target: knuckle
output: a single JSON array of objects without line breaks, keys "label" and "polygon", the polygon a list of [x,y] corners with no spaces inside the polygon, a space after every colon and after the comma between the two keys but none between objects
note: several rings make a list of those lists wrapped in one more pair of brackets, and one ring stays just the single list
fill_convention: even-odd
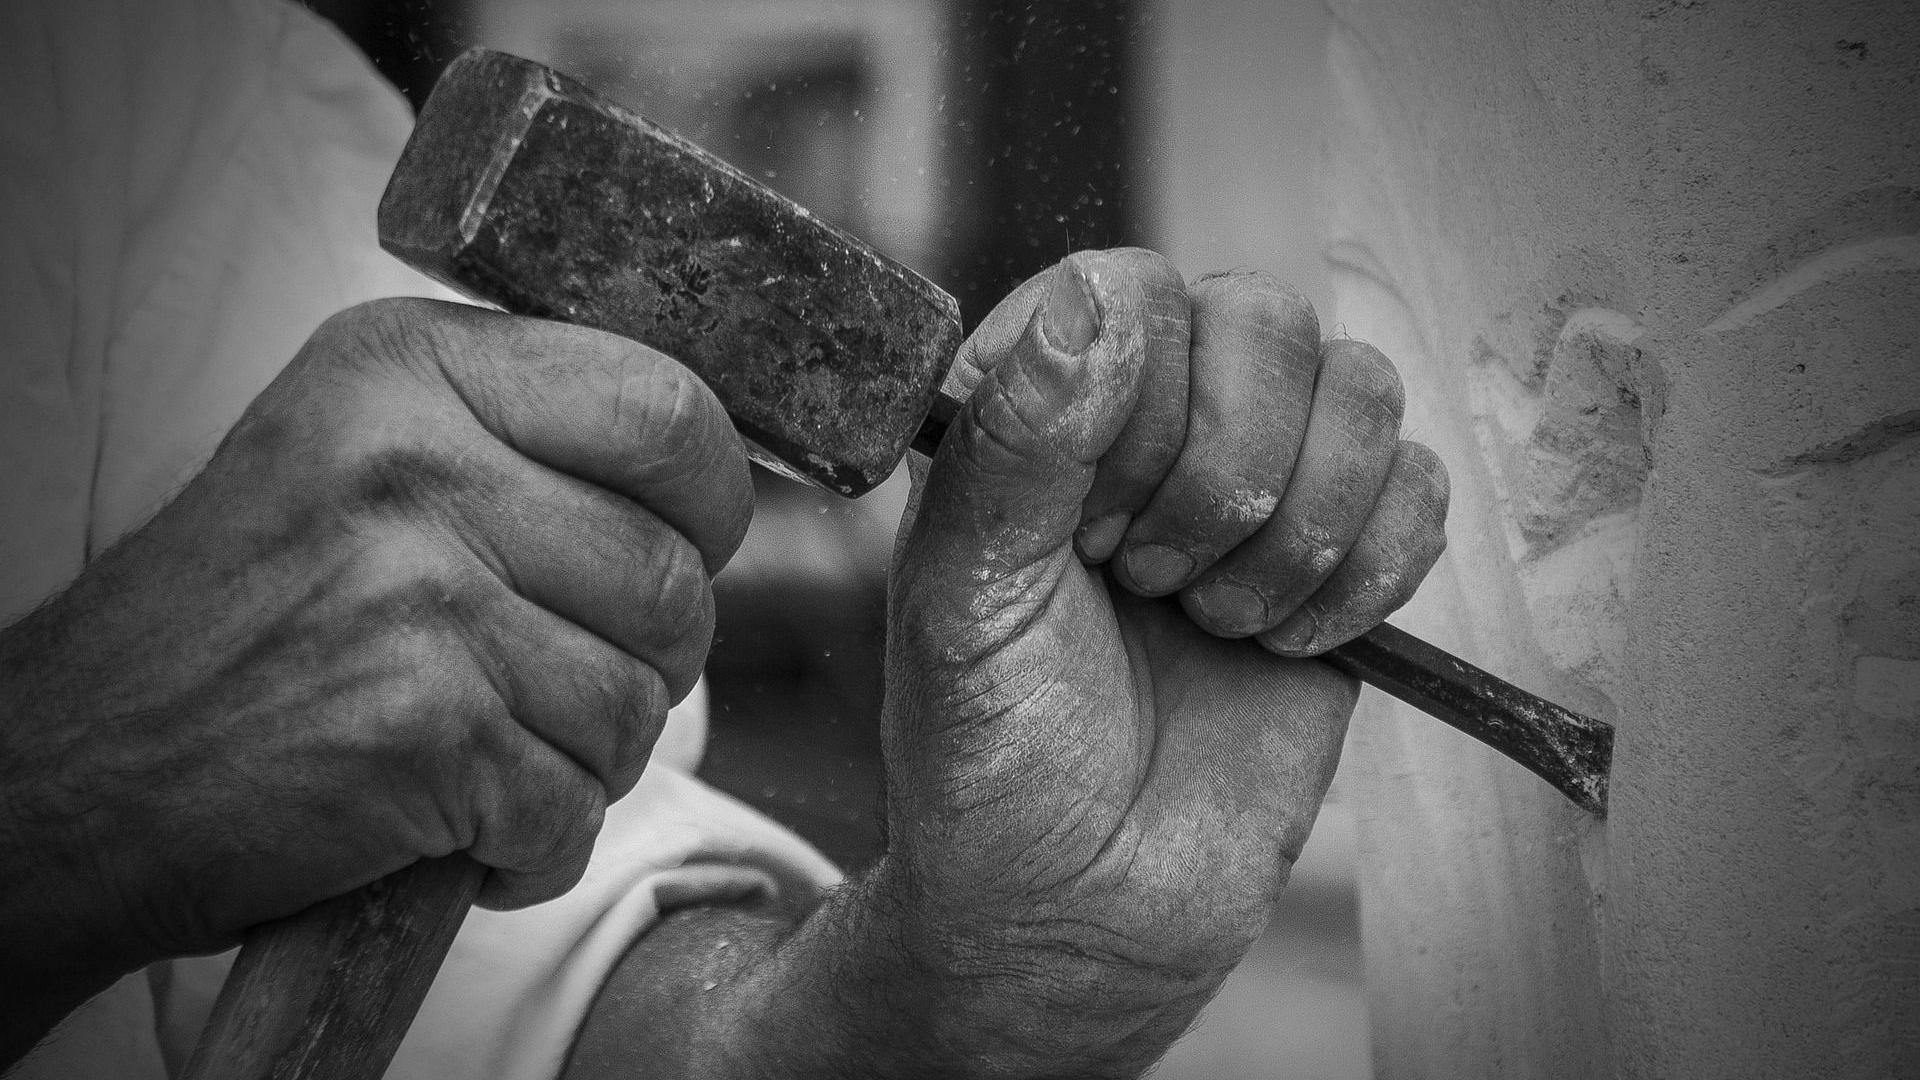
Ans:
[{"label": "knuckle", "polygon": [[1369,403],[1397,426],[1405,407],[1405,387],[1396,366],[1381,351],[1367,343],[1350,339],[1336,339],[1323,344],[1323,371],[1339,371],[1343,383],[1358,400]]},{"label": "knuckle", "polygon": [[743,452],[735,455],[739,465],[717,501],[723,510],[715,539],[711,541],[703,552],[706,556],[708,569],[716,571],[741,548],[749,531],[755,508],[755,497],[750,473]]},{"label": "knuckle", "polygon": [[993,371],[967,404],[967,414],[972,422],[962,425],[960,445],[974,467],[995,476],[1018,476],[1036,459],[1054,462],[1082,462],[1087,456],[1077,425],[1059,422],[1063,400],[1046,392],[1035,393],[1035,386],[1016,372],[1009,377],[1010,367]]},{"label": "knuckle", "polygon": [[1415,563],[1422,576],[1438,563],[1448,547],[1448,540],[1443,530],[1434,529],[1427,532],[1425,541],[1416,558]]},{"label": "knuckle", "polygon": [[1419,443],[1414,443],[1417,457],[1426,463],[1425,474],[1428,484],[1428,493],[1434,508],[1442,517],[1450,502],[1450,473],[1444,462],[1435,451]]},{"label": "knuckle", "polygon": [[428,425],[408,425],[401,429],[383,432],[379,437],[362,441],[353,450],[352,464],[341,472],[339,503],[350,510],[413,512],[443,499],[461,484],[463,470],[445,450],[442,438]]},{"label": "knuckle", "polygon": [[651,479],[654,471],[703,468],[703,460],[712,454],[714,442],[733,441],[720,437],[730,431],[729,421],[713,392],[688,369],[674,360],[636,343],[624,342],[615,359],[611,398],[606,415],[609,436],[617,446],[640,446],[647,452],[632,456],[641,480]]},{"label": "knuckle", "polygon": [[1339,564],[1348,548],[1326,528],[1311,521],[1291,522],[1275,531],[1275,547],[1279,564],[1292,576],[1311,583],[1316,583],[1328,577]]},{"label": "knuckle", "polygon": [[255,447],[284,448],[297,446],[307,470],[336,469],[356,461],[366,448],[387,437],[387,430],[427,426],[401,422],[406,410],[419,406],[419,392],[393,386],[396,375],[431,353],[434,319],[421,308],[427,300],[387,299],[366,302],[332,314],[315,329],[280,376],[254,400],[229,438],[246,439]]},{"label": "knuckle", "polygon": [[325,320],[309,339],[309,350],[315,355],[351,367],[382,368],[403,367],[438,353],[441,343],[434,329],[443,317],[442,306],[419,298],[384,298],[364,302],[336,313]]},{"label": "knuckle", "polygon": [[1309,301],[1297,290],[1263,271],[1242,269],[1214,273],[1197,280],[1189,290],[1192,307],[1193,348],[1198,356],[1212,356],[1216,365],[1231,356],[1242,378],[1262,380],[1270,390],[1285,389],[1289,394],[1307,392],[1307,382],[1323,363],[1318,317]]},{"label": "knuckle", "polygon": [[1410,563],[1404,563],[1368,577],[1360,591],[1360,600],[1371,611],[1377,612],[1382,616],[1404,605],[1417,592],[1424,575],[1425,565],[1415,566]]},{"label": "knuckle", "polygon": [[456,640],[445,633],[449,625],[464,628],[483,622],[492,612],[482,570],[421,537],[400,533],[388,535],[368,545],[350,571],[359,600],[360,617],[394,630],[424,629],[434,634],[440,650],[451,650]]},{"label": "knuckle", "polygon": [[466,772],[457,763],[472,759],[483,741],[480,732],[504,710],[497,697],[480,691],[475,680],[456,681],[442,676],[422,675],[422,682],[442,681],[448,685],[438,690],[423,690],[419,712],[399,720],[393,739],[411,774],[430,786],[449,781],[463,785],[468,782]]},{"label": "knuckle", "polygon": [[1172,260],[1157,251],[1136,247],[1122,247],[1081,253],[1083,257],[1097,258],[1118,266],[1136,280],[1145,292],[1168,289],[1184,292],[1184,280]]},{"label": "knuckle", "polygon": [[406,705],[425,706],[460,694],[448,692],[456,688],[444,662],[449,659],[445,635],[430,627],[424,627],[412,622],[397,620],[388,624],[391,628],[378,642],[379,651],[390,666],[407,673],[406,684],[409,689]]},{"label": "knuckle", "polygon": [[742,445],[723,416],[722,423],[725,437],[710,440],[699,466],[688,474],[698,478],[707,510],[706,514],[685,516],[687,537],[703,570],[713,572],[724,566],[744,541],[752,521],[756,503],[752,473]]},{"label": "knuckle", "polygon": [[364,346],[384,336],[373,327],[392,318],[389,311],[390,300],[373,300],[345,308],[327,317],[308,338],[305,353],[347,357],[356,356]]},{"label": "knuckle", "polygon": [[[1158,514],[1161,506],[1174,528],[1186,528],[1195,536],[1234,534],[1230,539],[1238,541],[1266,524],[1279,511],[1294,463],[1266,445],[1250,444],[1230,430],[1223,437],[1202,436],[1189,444],[1156,495],[1156,506],[1148,512]],[[1220,431],[1229,425],[1215,424]]]},{"label": "knuckle", "polygon": [[338,408],[328,401],[316,402],[303,395],[285,378],[278,380],[251,402],[241,417],[223,438],[215,456],[216,461],[231,466],[237,462],[242,467],[292,466],[294,476],[307,476],[313,464],[311,452],[316,434],[327,431],[330,426],[327,417]]},{"label": "knuckle", "polygon": [[656,625],[697,630],[709,624],[713,611],[709,579],[699,553],[691,543],[677,533],[663,530],[666,534],[661,537],[652,556],[636,560],[631,573],[634,579],[632,589],[647,620]]},{"label": "knuckle", "polygon": [[540,875],[528,889],[527,900],[529,905],[543,903],[566,894],[579,884],[584,877],[589,864],[592,849],[590,845],[584,845],[570,850],[553,858],[550,869]]},{"label": "knuckle", "polygon": [[510,822],[521,868],[558,876],[556,895],[578,880],[604,817],[606,798],[601,785],[577,771],[555,768],[555,772],[566,771],[568,775],[546,784],[519,783],[514,787]]},{"label": "knuckle", "polygon": [[644,347],[630,344],[611,393],[612,401],[608,411],[609,437],[615,446],[632,448],[623,455],[625,474],[622,485],[644,501],[647,492],[657,489],[698,489],[702,495],[703,512],[690,518],[698,530],[689,537],[715,567],[725,562],[744,540],[754,509],[752,478],[744,449],[727,414],[712,390],[686,367]]},{"label": "knuckle", "polygon": [[697,432],[703,418],[704,389],[685,367],[654,351],[638,344],[622,342],[616,360],[616,381],[613,405],[609,418],[617,434],[636,432],[661,433],[668,440]]},{"label": "knuckle", "polygon": [[553,752],[524,741],[505,741],[483,748],[470,771],[470,787],[464,792],[473,820],[475,857],[495,867],[520,873],[534,873],[541,870],[553,851],[563,847],[562,839],[572,824],[565,813],[556,811],[571,807],[580,799],[576,789],[585,782],[577,770],[559,761]]},{"label": "knuckle", "polygon": [[677,534],[670,534],[657,557],[637,561],[631,575],[633,579],[630,592],[637,600],[632,608],[636,636],[657,646],[649,658],[655,660],[675,699],[690,690],[700,671],[715,628],[716,610],[710,580],[697,550]]},{"label": "knuckle", "polygon": [[[1142,514],[1121,547],[1122,559],[1137,583],[1153,591],[1183,585],[1235,547],[1268,528],[1283,499],[1275,483],[1244,468],[1228,469],[1223,462],[1188,458],[1176,491],[1164,486],[1148,511]],[[1151,558],[1158,566],[1150,570],[1142,560]]]},{"label": "knuckle", "polygon": [[673,642],[662,657],[659,666],[672,700],[677,701],[685,697],[692,689],[702,673],[704,662],[712,642],[714,625],[711,601],[705,607],[705,614],[696,627],[692,627]]},{"label": "knuckle", "polygon": [[1404,556],[1408,553],[1402,548],[1397,559],[1375,559],[1355,568],[1356,572],[1349,586],[1338,599],[1337,605],[1346,616],[1329,613],[1357,631],[1402,607],[1416,592],[1424,575],[1424,567],[1414,567]]},{"label": "knuckle", "polygon": [[1419,442],[1404,440],[1399,443],[1394,469],[1408,478],[1404,481],[1416,503],[1415,508],[1423,523],[1436,530],[1442,530],[1450,504],[1450,475],[1444,462],[1434,450]]},{"label": "knuckle", "polygon": [[383,662],[398,674],[398,683],[386,696],[375,723],[367,729],[372,752],[398,760],[409,775],[420,777],[432,784],[447,778],[447,773],[472,757],[486,724],[505,714],[505,705],[469,664],[448,655],[448,649],[429,632],[414,630],[383,640]]},{"label": "knuckle", "polygon": [[1213,271],[1198,277],[1190,288],[1195,304],[1236,313],[1254,314],[1273,326],[1296,332],[1304,326],[1310,326],[1316,341],[1318,334],[1318,318],[1311,303],[1299,289],[1264,270],[1240,267]]},{"label": "knuckle", "polygon": [[639,662],[630,662],[603,677],[601,691],[609,702],[611,749],[603,781],[611,798],[621,797],[636,783],[648,760],[668,714],[668,691],[661,675],[650,666]]},{"label": "knuckle", "polygon": [[1193,284],[1194,290],[1218,297],[1238,298],[1246,297],[1262,303],[1275,298],[1304,298],[1299,292],[1268,271],[1247,267],[1233,267],[1210,271],[1197,278]]}]

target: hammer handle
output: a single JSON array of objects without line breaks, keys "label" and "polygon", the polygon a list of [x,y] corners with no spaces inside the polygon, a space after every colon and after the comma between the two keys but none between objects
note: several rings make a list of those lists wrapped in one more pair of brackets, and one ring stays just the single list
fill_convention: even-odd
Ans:
[{"label": "hammer handle", "polygon": [[374,1080],[385,1072],[479,889],[486,868],[461,853],[417,863],[371,884],[251,931],[218,997],[184,1075],[184,1080]]},{"label": "hammer handle", "polygon": [[[1490,746],[1542,778],[1577,805],[1596,816],[1605,818],[1613,735],[1612,725],[1564,708],[1528,692],[1391,625],[1383,624],[1321,655],[1322,661],[1435,717]],[[944,390],[939,393],[911,446],[930,458],[963,405]]]}]

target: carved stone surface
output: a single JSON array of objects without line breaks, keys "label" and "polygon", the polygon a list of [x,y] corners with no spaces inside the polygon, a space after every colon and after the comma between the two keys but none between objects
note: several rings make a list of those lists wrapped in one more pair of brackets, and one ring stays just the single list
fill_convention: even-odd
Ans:
[{"label": "carved stone surface", "polygon": [[1363,925],[1380,1076],[1920,1076],[1920,701],[1920,174],[1911,103],[1920,50],[1910,3],[1619,1],[1561,4],[1338,3],[1331,45],[1335,320],[1394,356],[1408,379],[1409,431],[1438,448],[1455,478],[1450,551],[1401,623],[1618,727],[1608,821],[1594,826],[1381,698],[1363,705],[1351,770],[1362,848]]}]

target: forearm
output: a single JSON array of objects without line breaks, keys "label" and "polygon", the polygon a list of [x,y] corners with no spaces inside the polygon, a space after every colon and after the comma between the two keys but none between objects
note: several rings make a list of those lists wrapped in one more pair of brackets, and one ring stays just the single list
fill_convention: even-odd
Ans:
[{"label": "forearm", "polygon": [[96,798],[92,779],[74,767],[74,743],[49,731],[42,719],[45,709],[58,707],[59,686],[48,686],[47,667],[34,653],[34,646],[59,635],[57,602],[0,632],[0,1002],[0,1069],[17,1061],[69,1013],[139,963],[102,913],[98,896],[85,884],[92,872],[84,818]]},{"label": "forearm", "polygon": [[700,908],[674,913],[643,937],[617,967],[587,1017],[565,1074],[571,1080],[638,1075],[734,1079],[770,1075],[801,1077],[1126,1077],[1140,1074],[1187,1025],[1219,981],[1212,973],[1197,979],[1176,972],[1130,970],[1063,944],[1052,926],[1036,930],[1028,941],[947,925],[872,873],[837,891],[802,918],[743,908]]},{"label": "forearm", "polygon": [[14,871],[22,869],[8,847],[0,852],[0,919],[0,1000],[7,1003],[0,1011],[0,1072],[19,1060],[69,1013],[110,984],[119,973],[97,956],[86,957],[83,950],[61,945],[73,940],[60,924],[57,906],[43,902],[33,881],[38,877],[29,870],[23,877]]},{"label": "forearm", "polygon": [[81,877],[68,830],[61,821],[47,819],[48,808],[22,805],[26,785],[13,783],[18,757],[0,738],[0,785],[6,792],[0,803],[0,1000],[7,1003],[0,1011],[0,1070],[13,1063],[40,1041],[61,1019],[141,962],[103,926]]}]

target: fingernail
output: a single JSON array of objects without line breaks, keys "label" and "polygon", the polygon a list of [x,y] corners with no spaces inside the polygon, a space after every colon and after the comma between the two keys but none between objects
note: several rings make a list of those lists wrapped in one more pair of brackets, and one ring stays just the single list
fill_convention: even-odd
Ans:
[{"label": "fingernail", "polygon": [[1123,556],[1129,576],[1136,586],[1148,594],[1159,595],[1171,592],[1178,588],[1192,575],[1195,565],[1193,558],[1185,553],[1165,545],[1149,543],[1133,547]]},{"label": "fingernail", "polygon": [[1275,651],[1283,653],[1302,653],[1309,647],[1317,630],[1317,621],[1312,614],[1303,609],[1291,615],[1277,626],[1266,640]]},{"label": "fingernail", "polygon": [[1079,550],[1083,558],[1092,563],[1103,562],[1109,558],[1120,543],[1131,517],[1127,512],[1115,512],[1100,517],[1080,527],[1077,537]]},{"label": "fingernail", "polygon": [[1100,330],[1099,316],[1088,283],[1070,262],[1062,261],[1054,270],[1042,326],[1050,345],[1072,356],[1084,351],[1093,343]]},{"label": "fingernail", "polygon": [[1223,580],[1206,584],[1194,590],[1192,600],[1218,633],[1244,635],[1256,633],[1266,626],[1268,615],[1268,605],[1263,597],[1249,588]]}]

